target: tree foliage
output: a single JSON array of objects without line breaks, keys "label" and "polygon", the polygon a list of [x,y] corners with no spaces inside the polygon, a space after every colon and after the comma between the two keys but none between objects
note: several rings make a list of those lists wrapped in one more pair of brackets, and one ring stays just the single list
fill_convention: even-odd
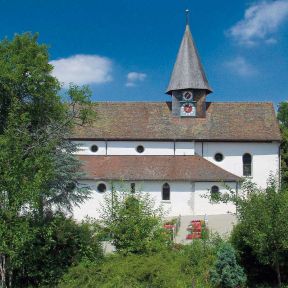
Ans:
[{"label": "tree foliage", "polygon": [[211,280],[212,284],[216,287],[227,288],[237,288],[244,287],[247,279],[242,267],[237,263],[235,249],[228,243],[224,243],[220,248],[217,253],[217,258],[215,262],[214,267],[211,271]]},{"label": "tree foliage", "polygon": [[283,102],[279,104],[278,111],[278,119],[280,123],[280,127],[282,136],[281,151],[281,177],[283,185],[287,185],[288,187],[288,102]]},{"label": "tree foliage", "polygon": [[102,263],[94,265],[83,263],[75,267],[71,267],[68,273],[64,275],[59,285],[60,288],[75,288],[81,287],[85,288],[92,287],[142,288],[146,287],[161,288],[212,288],[213,286],[210,282],[209,271],[212,267],[218,245],[214,240],[208,241],[198,240],[188,245],[179,246],[173,249],[165,249],[154,253],[144,254],[130,254],[126,256],[119,254],[109,255]]},{"label": "tree foliage", "polygon": [[154,202],[147,193],[119,191],[112,189],[112,192],[105,195],[105,201],[101,210],[101,219],[105,227],[109,232],[112,238],[112,242],[115,246],[118,252],[125,254],[134,253],[146,253],[156,251],[166,246],[170,243],[169,236],[163,228],[163,223],[162,219],[163,213],[161,207],[156,207]]},{"label": "tree foliage", "polygon": [[32,287],[44,286],[55,287],[58,281],[71,265],[77,265],[80,261],[99,263],[103,258],[102,248],[97,237],[98,227],[92,222],[88,222],[76,223],[73,219],[65,217],[65,215],[59,213],[46,220],[41,227],[39,226],[28,242],[26,241],[18,255],[26,264],[21,266],[13,271],[15,278],[13,282],[15,287]]},{"label": "tree foliage", "polygon": [[19,254],[45,223],[46,219],[58,210],[65,211],[71,211],[72,206],[80,203],[89,197],[89,190],[78,183],[80,163],[71,153],[77,148],[66,140],[75,125],[80,125],[87,122],[92,115],[90,107],[90,99],[91,93],[87,87],[80,88],[72,85],[66,93],[66,104],[59,95],[61,86],[57,79],[51,75],[53,67],[49,63],[49,57],[47,46],[38,43],[38,36],[27,33],[22,35],[16,35],[12,42],[5,38],[0,44],[0,209],[0,268],[1,286],[6,287],[12,287],[16,271],[27,264]]},{"label": "tree foliage", "polygon": [[287,216],[288,210],[288,190],[284,187],[280,188],[277,179],[270,177],[266,188],[262,189],[258,187],[250,181],[247,181],[242,184],[242,192],[237,193],[231,190],[230,192],[220,196],[219,200],[226,203],[230,201],[234,203],[237,208],[237,216],[239,221],[238,228],[244,233],[238,233],[244,237],[241,239],[242,245],[251,249],[252,254],[256,256],[257,261],[263,265],[269,265],[275,272],[277,276],[277,280],[279,287],[281,284],[281,274],[283,274],[284,260],[283,256],[288,250],[288,220]]}]

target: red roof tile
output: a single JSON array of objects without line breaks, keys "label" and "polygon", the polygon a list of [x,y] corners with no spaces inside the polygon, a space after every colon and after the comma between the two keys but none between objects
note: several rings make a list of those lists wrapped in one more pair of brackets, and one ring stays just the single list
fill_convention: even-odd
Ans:
[{"label": "red roof tile", "polygon": [[240,181],[241,178],[217,166],[205,159],[199,156],[79,156],[80,160],[83,161],[83,169],[86,173],[85,179],[106,180],[159,180],[182,181],[197,181],[201,182],[208,181]]},{"label": "red roof tile", "polygon": [[278,123],[272,103],[211,103],[207,103],[207,111],[206,118],[182,118],[172,116],[171,109],[171,102],[118,102],[101,102],[94,105],[97,116],[93,123],[77,129],[71,137],[73,139],[82,139],[133,140],[141,139],[152,140],[184,140],[237,141],[281,141],[281,136]]}]

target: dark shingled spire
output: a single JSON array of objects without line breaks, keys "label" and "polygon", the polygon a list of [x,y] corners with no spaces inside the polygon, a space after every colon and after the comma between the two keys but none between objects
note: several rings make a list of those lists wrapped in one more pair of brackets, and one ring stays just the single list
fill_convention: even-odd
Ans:
[{"label": "dark shingled spire", "polygon": [[189,25],[186,25],[186,29],[184,34],[174,67],[171,77],[169,85],[166,93],[171,95],[172,91],[186,89],[199,89],[206,90],[207,94],[212,92],[207,79],[202,65],[195,45],[190,31]]}]

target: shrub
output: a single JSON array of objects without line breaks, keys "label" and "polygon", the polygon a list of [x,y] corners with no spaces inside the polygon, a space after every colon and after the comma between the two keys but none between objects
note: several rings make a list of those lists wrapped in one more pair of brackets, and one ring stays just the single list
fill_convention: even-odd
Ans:
[{"label": "shrub", "polygon": [[95,234],[95,227],[92,222],[85,222],[78,224],[72,219],[68,219],[61,215],[57,215],[39,227],[38,232],[33,240],[29,242],[20,255],[26,264],[18,270],[13,272],[15,276],[15,283],[16,287],[27,287],[43,285],[47,285],[52,288],[72,264],[75,265],[81,261],[88,261],[97,263],[101,259],[103,255],[101,246]]},{"label": "shrub", "polygon": [[235,251],[231,244],[225,242],[220,248],[217,254],[217,259],[214,265],[214,267],[211,271],[211,280],[212,284],[216,287],[227,288],[234,288],[243,287],[246,282],[246,276],[241,266],[237,264]]},{"label": "shrub", "polygon": [[105,202],[102,208],[101,216],[104,226],[110,233],[112,240],[112,244],[116,247],[116,251],[126,255],[133,253],[140,254],[158,251],[166,247],[171,243],[169,235],[165,229],[163,229],[162,212],[161,207],[155,207],[155,204],[151,198],[145,193],[137,192],[113,191],[105,195]]},{"label": "shrub", "polygon": [[154,288],[192,288],[212,288],[209,277],[209,272],[215,259],[216,247],[212,241],[197,240],[188,245],[182,246],[177,244],[177,249],[168,249],[151,254],[132,254],[125,256],[122,254],[116,254],[108,256],[100,265],[87,265],[83,263],[75,267],[70,268],[69,272],[62,278],[59,288],[88,288],[93,287],[106,288],[110,287],[125,288],[145,288],[149,287]]},{"label": "shrub", "polygon": [[[238,223],[233,229],[231,235],[230,240],[233,246],[236,250],[239,257],[239,262],[245,270],[248,280],[248,287],[271,287],[276,285],[276,280],[277,276],[275,271],[270,265],[261,263],[253,252],[253,248],[245,240],[250,237],[249,234],[251,232],[246,230],[242,223]],[[282,276],[284,282],[288,282],[288,272],[284,272],[288,270],[288,252],[282,252],[280,256],[281,256],[282,263],[281,270],[283,271]]]}]

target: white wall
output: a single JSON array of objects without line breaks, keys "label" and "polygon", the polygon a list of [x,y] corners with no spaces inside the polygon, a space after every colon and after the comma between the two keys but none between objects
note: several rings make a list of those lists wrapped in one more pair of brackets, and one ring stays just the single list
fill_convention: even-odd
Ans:
[{"label": "white wall", "polygon": [[195,215],[214,215],[225,214],[229,212],[234,213],[236,212],[235,206],[232,203],[226,204],[223,203],[217,204],[210,203],[208,199],[202,196],[208,195],[210,191],[212,186],[215,185],[219,187],[220,194],[221,193],[229,193],[226,186],[227,185],[234,191],[236,191],[236,183],[226,183],[226,184],[214,182],[196,182],[195,185],[194,211]]},{"label": "white wall", "polygon": [[[74,154],[79,155],[106,155],[106,145],[105,141],[73,141],[78,147],[78,151]],[[98,147],[98,151],[96,152],[92,152],[90,149],[92,145],[97,145]]]},{"label": "white wall", "polygon": [[[132,141],[109,141],[107,144],[107,155],[174,155],[174,143],[172,142],[160,142],[138,141],[140,142]],[[141,153],[141,154],[136,151],[136,147],[141,144],[145,149],[143,153]]]},{"label": "white wall", "polygon": [[[194,155],[194,150],[195,142],[177,142],[169,141],[171,142],[157,141],[107,141],[107,143],[104,141],[75,141],[73,142],[79,145],[79,151],[75,154],[80,155],[142,155]],[[144,148],[144,153],[138,153],[136,149],[138,145],[142,145]],[[96,153],[91,151],[90,149],[92,145],[96,145],[100,148]],[[107,152],[106,149],[106,143],[107,145]],[[173,149],[175,145],[175,150]]]},{"label": "white wall", "polygon": [[176,142],[175,145],[175,155],[194,155],[195,153],[195,142]]},{"label": "white wall", "polygon": [[[279,143],[275,142],[271,143],[231,143],[203,142],[203,157],[222,168],[232,173],[241,177],[243,176],[243,169],[242,158],[243,154],[248,153],[252,155],[252,175],[251,180],[259,185],[259,186],[264,187],[266,186],[266,182],[270,174],[277,175],[279,168],[279,157],[278,155]],[[202,145],[199,141],[195,146],[195,154],[202,155]],[[215,161],[214,156],[217,153],[222,153],[224,157],[223,161],[219,162]]]},{"label": "white wall", "polygon": [[[214,215],[225,214],[229,211],[235,213],[235,209],[233,205],[219,204],[210,204],[208,199],[203,197],[203,195],[207,194],[213,185],[219,186],[221,194],[227,191],[226,190],[222,183],[196,182],[198,183],[179,181],[169,182],[171,192],[170,197],[170,201],[162,201],[162,186],[166,181],[147,181],[145,182],[136,182],[136,190],[144,193],[148,193],[155,201],[156,206],[162,205],[164,210],[167,212],[167,216],[190,215]],[[104,181],[85,181],[86,184],[90,185],[92,193],[91,198],[79,207],[74,207],[74,216],[77,220],[81,220],[86,216],[97,218],[99,218],[99,210],[103,201],[103,195],[108,195],[111,190],[111,183],[107,183],[107,192],[101,193],[97,192],[97,188],[98,184]],[[121,191],[127,191],[130,186],[130,182],[117,182],[113,184],[116,190]],[[235,189],[236,185],[235,183],[229,184],[231,188]]]}]

